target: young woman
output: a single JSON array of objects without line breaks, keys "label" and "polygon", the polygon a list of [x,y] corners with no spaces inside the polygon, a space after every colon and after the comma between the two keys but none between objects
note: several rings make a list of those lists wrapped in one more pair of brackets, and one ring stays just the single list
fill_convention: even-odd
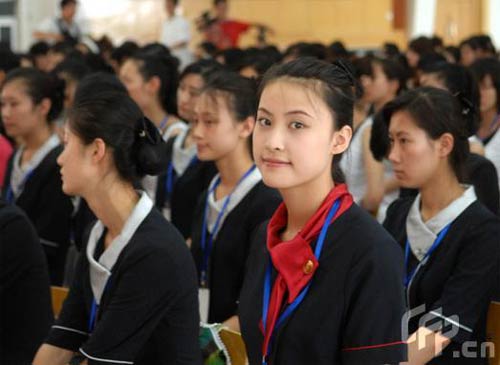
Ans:
[{"label": "young woman", "polygon": [[[482,349],[486,339],[486,320],[489,303],[496,287],[499,268],[500,249],[498,243],[500,232],[500,221],[478,201],[473,187],[462,185],[462,175],[469,148],[466,123],[462,115],[463,109],[451,93],[435,88],[423,88],[411,91],[387,104],[382,113],[390,142],[385,145],[397,178],[403,187],[418,188],[419,194],[415,197],[405,198],[395,201],[388,210],[384,226],[398,241],[405,253],[405,280],[407,304],[411,312],[408,325],[409,335],[409,364],[488,364]],[[471,355],[463,344],[471,340],[478,352]]]},{"label": "young woman", "polygon": [[348,147],[352,136],[353,94],[353,77],[342,62],[334,65],[311,59],[300,59],[269,69],[262,82],[257,118],[253,139],[256,164],[262,172],[265,184],[278,190],[284,200],[267,225],[262,225],[254,237],[239,306],[239,315],[250,364],[288,365],[301,364],[396,364],[405,360],[406,347],[401,338],[401,319],[404,309],[402,278],[402,255],[396,244],[377,222],[355,204],[345,185],[338,164],[339,157]]},{"label": "young woman", "polygon": [[[149,50],[143,49],[127,59],[120,69],[120,78],[127,89],[131,97],[139,106],[145,115],[156,125],[165,141],[185,130],[188,126],[177,117],[176,93],[178,85],[178,61],[164,51],[154,48]],[[157,177],[146,176],[141,183],[150,197],[154,202],[158,183]]]},{"label": "young woman", "polygon": [[[373,115],[369,115],[366,119],[354,127],[354,135],[350,149],[341,160],[341,168],[346,174],[346,182],[353,195],[355,202],[383,221],[387,207],[398,196],[398,187],[388,163],[376,161],[370,150],[370,140],[373,121]],[[406,78],[404,69],[397,61],[374,58],[371,62],[370,74],[360,76],[364,94],[363,99],[371,104],[374,112],[378,112],[384,104],[396,97],[405,87]]]},{"label": "young woman", "polygon": [[[469,145],[471,152],[468,156],[465,163],[465,172],[464,181],[473,185],[478,199],[482,203],[495,214],[499,214],[500,197],[497,172],[492,162],[483,156],[484,152],[483,144],[475,135],[477,131],[479,122],[479,92],[477,84],[471,72],[463,66],[456,64],[451,64],[444,62],[439,62],[422,69],[420,84],[423,86],[436,87],[442,89],[447,90],[468,105],[465,111],[466,125],[469,136]],[[414,189],[415,195],[418,191]]]},{"label": "young woman", "polygon": [[[187,240],[191,235],[191,229],[194,213],[199,197],[207,187],[216,172],[215,165],[210,161],[200,161],[196,156],[196,145],[192,135],[192,129],[188,128],[175,137],[170,138],[167,142],[167,172],[159,177],[156,194],[156,205],[163,213],[166,218],[172,222]],[[194,120],[195,105],[205,84],[206,79],[212,71],[222,68],[215,61],[203,60],[190,65],[185,69],[180,78],[180,84],[177,93],[178,111],[180,117],[190,123]]]},{"label": "young woman", "polygon": [[65,259],[69,243],[69,230],[72,207],[71,199],[62,192],[60,174],[58,170],[56,160],[62,149],[59,138],[53,133],[51,124],[57,117],[62,109],[64,85],[55,78],[34,69],[15,69],[8,74],[1,91],[1,111],[6,133],[21,143],[10,160],[4,182],[3,195],[9,203],[14,203],[25,211],[35,227],[47,257],[51,281],[52,285],[62,285]]},{"label": "young woman", "polygon": [[261,175],[253,161],[250,146],[250,137],[255,124],[256,93],[253,81],[245,78],[231,71],[221,70],[213,73],[207,81],[203,92],[195,107],[195,115],[192,134],[197,146],[197,157],[203,161],[214,161],[218,173],[212,180],[208,188],[201,197],[194,216],[191,249],[198,269],[200,289],[200,311],[203,321],[223,323],[233,329],[238,330],[237,303],[243,281],[244,267],[250,247],[250,237],[259,224],[269,218],[279,203],[279,195],[274,191],[264,186]]},{"label": "young woman", "polygon": [[65,149],[58,159],[61,170],[64,192],[83,197],[98,219],[90,233],[84,254],[80,257],[75,278],[59,318],[34,359],[34,365],[48,365],[67,364],[78,350],[90,364],[199,364],[198,341],[199,319],[198,315],[196,274],[192,259],[183,239],[155,208],[146,193],[135,191],[134,184],[142,174],[156,174],[164,168],[164,143],[154,124],[144,117],[138,106],[126,95],[120,92],[104,91],[94,93],[75,105],[69,117],[65,135]]},{"label": "young woman", "polygon": [[0,296],[1,300],[0,313],[0,362],[4,364],[29,365],[37,349],[43,341],[53,320],[52,310],[50,297],[49,278],[46,259],[35,230],[27,217],[19,208],[9,204],[0,198]]},{"label": "young woman", "polygon": [[500,133],[498,132],[500,129],[500,61],[493,58],[477,60],[471,67],[471,69],[479,83],[480,97],[480,102],[481,122],[476,135],[483,141],[485,152],[485,156],[492,161],[496,168],[498,174],[500,177]]}]

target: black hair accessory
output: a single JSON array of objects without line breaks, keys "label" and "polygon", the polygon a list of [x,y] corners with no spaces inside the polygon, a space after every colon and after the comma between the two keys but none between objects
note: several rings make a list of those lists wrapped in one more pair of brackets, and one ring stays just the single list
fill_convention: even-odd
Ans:
[{"label": "black hair accessory", "polygon": [[153,146],[158,145],[162,141],[162,137],[155,124],[146,117],[144,116],[136,121],[136,126],[138,135],[143,143],[146,143]]},{"label": "black hair accessory", "polygon": [[336,59],[338,60],[333,61],[333,65],[340,69],[344,74],[350,82],[351,84],[354,88],[356,97],[360,97],[362,94],[362,89],[358,81],[354,75],[354,73],[351,64],[341,59]]},{"label": "black hair accessory", "polygon": [[474,112],[476,108],[475,107],[473,103],[460,92],[458,92],[454,94],[454,95],[460,103],[461,107],[461,113],[463,116],[467,116]]}]

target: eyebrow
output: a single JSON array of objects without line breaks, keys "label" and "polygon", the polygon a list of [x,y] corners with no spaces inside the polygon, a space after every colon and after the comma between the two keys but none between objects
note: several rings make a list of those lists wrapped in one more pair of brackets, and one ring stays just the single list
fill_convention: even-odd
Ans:
[{"label": "eyebrow", "polygon": [[[300,110],[292,110],[287,112],[286,111],[285,115],[289,115],[298,114],[304,115],[310,118],[313,118],[310,114],[304,111]],[[263,107],[259,107],[258,110],[259,111],[263,112],[270,115],[274,115],[270,111]]]},{"label": "eyebrow", "polygon": [[394,133],[395,132],[390,132],[389,130],[389,135],[392,135],[390,136],[395,135],[393,136],[398,137],[402,135],[408,135],[410,134],[404,131],[397,131]]}]

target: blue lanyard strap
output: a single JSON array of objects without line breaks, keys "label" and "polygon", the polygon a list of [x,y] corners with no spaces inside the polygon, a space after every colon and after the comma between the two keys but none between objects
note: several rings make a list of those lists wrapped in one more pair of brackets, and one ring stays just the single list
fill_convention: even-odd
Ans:
[{"label": "blue lanyard strap", "polygon": [[450,223],[442,229],[439,233],[436,239],[419,264],[414,269],[409,272],[409,263],[411,251],[410,243],[408,238],[406,242],[405,253],[405,263],[406,275],[404,284],[407,289],[412,280],[415,274],[419,267],[427,262],[429,258],[433,253],[439,246],[447,233],[452,223]]},{"label": "blue lanyard strap", "polygon": [[[90,315],[88,325],[88,333],[91,334],[94,330],[97,319],[97,314],[99,310],[99,306],[96,302],[95,297],[93,297],[92,302]],[[101,300],[109,286],[111,281],[111,277],[109,277],[104,288],[103,292],[101,296]]]},{"label": "blue lanyard strap", "polygon": [[[7,188],[6,194],[5,198],[8,203],[13,204],[15,201],[15,197],[11,182],[10,182]],[[33,169],[29,171],[28,171],[24,178],[23,179],[20,185],[24,187],[28,181],[32,176],[34,174],[34,170]]]},{"label": "blue lanyard strap", "polygon": [[245,173],[240,179],[229,195],[225,199],[223,206],[217,217],[212,231],[208,236],[208,243],[207,240],[207,227],[208,225],[207,220],[209,205],[209,196],[213,193],[220,183],[220,178],[217,179],[213,185],[208,191],[205,203],[201,236],[201,247],[203,254],[200,273],[200,285],[203,287],[207,287],[207,280],[208,264],[213,246],[213,237],[217,234],[223,216],[229,204],[232,195],[238,186],[256,169],[256,165],[254,164]]},{"label": "blue lanyard strap", "polygon": [[166,125],[169,119],[169,115],[166,115],[161,122],[158,128],[158,130],[159,130],[161,134]]},{"label": "blue lanyard strap", "polygon": [[[167,168],[167,173],[165,183],[165,191],[166,195],[165,199],[166,201],[170,201],[173,191],[177,176],[176,172],[175,171],[174,166],[172,161],[170,161]],[[188,166],[189,167],[195,165],[198,161],[198,159],[196,155],[191,159],[191,160]]]},{"label": "blue lanyard strap", "polygon": [[[272,331],[271,340],[268,346],[267,353],[264,354],[262,364],[267,365],[267,358],[270,352],[272,338],[274,333],[298,307],[305,297],[311,285],[311,280],[307,285],[295,299],[283,312],[278,318],[277,322]],[[271,292],[271,280],[273,268],[272,260],[270,258],[266,271],[264,285],[262,313],[262,320],[264,333],[266,333],[268,312]],[[322,227],[314,252],[316,258],[319,262],[326,235],[331,221],[338,211],[340,206],[340,199],[337,199],[332,206]]]}]

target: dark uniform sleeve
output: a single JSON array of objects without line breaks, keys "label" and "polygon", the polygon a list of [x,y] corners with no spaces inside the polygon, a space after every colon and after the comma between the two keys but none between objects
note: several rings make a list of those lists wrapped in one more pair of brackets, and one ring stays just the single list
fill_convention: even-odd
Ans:
[{"label": "dark uniform sleeve", "polygon": [[85,296],[83,290],[83,280],[85,275],[88,275],[88,264],[85,253],[79,256],[75,277],[58,319],[52,327],[48,337],[46,343],[76,352],[79,348],[88,338],[88,313],[86,309]]},{"label": "dark uniform sleeve", "polygon": [[[94,331],[87,342],[80,348],[80,352],[89,359],[89,365],[102,364],[132,364],[139,353],[143,348],[160,322],[168,312],[178,305],[179,298],[188,295],[185,290],[179,290],[188,286],[180,283],[185,283],[187,279],[192,279],[194,288],[194,278],[180,278],[177,273],[182,271],[169,255],[156,252],[143,252],[142,256],[137,258],[123,272],[109,302],[98,321]],[[197,310],[197,304],[196,299],[193,303],[193,318]]]},{"label": "dark uniform sleeve", "polygon": [[357,262],[353,263],[346,286],[346,310],[341,355],[343,364],[347,365],[352,364],[398,364],[406,359],[407,345],[402,341],[401,324],[405,306],[404,301],[403,276],[403,259],[401,249],[389,238],[383,238],[372,237],[378,245],[373,245],[361,255]]},{"label": "dark uniform sleeve", "polygon": [[446,282],[442,296],[427,313],[424,324],[434,331],[439,330],[440,325],[444,336],[451,338],[454,342],[463,343],[469,339],[478,321],[488,309],[488,305],[492,298],[499,270],[500,240],[500,223],[496,218],[492,219],[477,226],[472,229],[473,233],[464,238],[464,245],[459,256],[453,273]]}]

